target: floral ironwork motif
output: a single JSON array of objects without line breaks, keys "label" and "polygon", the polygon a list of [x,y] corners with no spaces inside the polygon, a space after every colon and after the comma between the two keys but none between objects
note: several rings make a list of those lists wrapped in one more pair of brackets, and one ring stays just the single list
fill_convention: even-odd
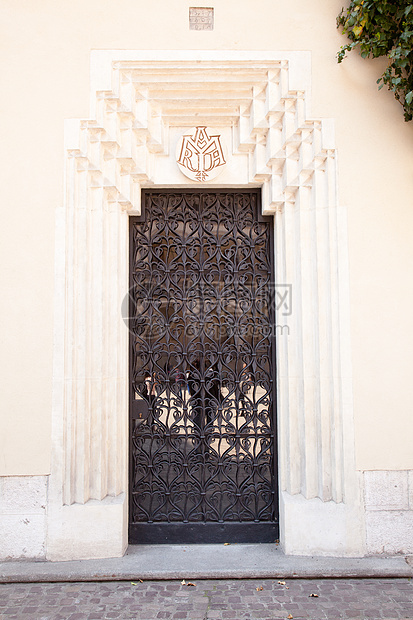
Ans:
[{"label": "floral ironwork motif", "polygon": [[148,191],[143,194],[144,219],[132,219],[132,240],[130,305],[132,409],[132,457],[131,522],[159,523],[240,522],[275,521],[273,387],[274,368],[272,337],[273,308],[271,290],[271,224],[258,216],[258,193],[254,191],[215,193],[203,191],[164,192]]},{"label": "floral ironwork motif", "polygon": [[177,150],[177,162],[179,167],[184,174],[190,178],[197,181],[207,181],[216,177],[226,163],[222,141],[220,135],[209,135],[207,128],[203,126],[195,127],[193,135],[184,135],[178,143]]}]

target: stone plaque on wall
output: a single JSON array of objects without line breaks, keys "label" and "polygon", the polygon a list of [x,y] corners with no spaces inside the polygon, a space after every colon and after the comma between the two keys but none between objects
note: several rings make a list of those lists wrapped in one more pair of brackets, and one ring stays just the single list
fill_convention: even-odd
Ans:
[{"label": "stone plaque on wall", "polygon": [[198,7],[189,7],[189,28],[193,30],[213,30],[214,24],[214,8]]}]

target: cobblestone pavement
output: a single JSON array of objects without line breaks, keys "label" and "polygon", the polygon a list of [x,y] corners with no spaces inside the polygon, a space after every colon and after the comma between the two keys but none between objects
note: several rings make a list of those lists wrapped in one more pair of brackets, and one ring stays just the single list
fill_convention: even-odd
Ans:
[{"label": "cobblestone pavement", "polygon": [[47,583],[31,584],[0,584],[0,620],[208,620],[271,620],[275,619],[314,620],[334,620],[345,619],[354,620],[413,619],[413,581],[409,579],[321,580],[284,580],[195,580],[191,582],[163,581]]}]

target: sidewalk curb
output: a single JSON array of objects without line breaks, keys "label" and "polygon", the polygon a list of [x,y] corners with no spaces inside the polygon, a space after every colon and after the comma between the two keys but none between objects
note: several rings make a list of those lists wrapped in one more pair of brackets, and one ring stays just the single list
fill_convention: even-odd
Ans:
[{"label": "sidewalk curb", "polygon": [[202,579],[334,579],[413,578],[413,556],[369,557],[360,558],[293,556],[286,556],[274,545],[255,545],[137,545],[129,548],[126,554],[121,558],[67,561],[63,562],[37,561],[9,561],[0,563],[0,583],[72,582],[95,581],[163,580]]}]

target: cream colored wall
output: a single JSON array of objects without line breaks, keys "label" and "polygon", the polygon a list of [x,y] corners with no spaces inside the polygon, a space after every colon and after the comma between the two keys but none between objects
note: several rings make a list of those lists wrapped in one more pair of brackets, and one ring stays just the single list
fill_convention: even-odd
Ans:
[{"label": "cream colored wall", "polygon": [[367,63],[354,55],[338,67],[334,55],[343,41],[335,28],[335,19],[343,0],[263,0],[253,4],[248,0],[215,0],[207,6],[215,6],[215,28],[213,32],[188,31],[188,9],[194,2],[159,0],[151,5],[144,1],[46,0],[34,3],[12,0],[3,0],[0,7],[2,53],[0,58],[3,92],[1,103],[2,132],[1,148],[3,225],[0,230],[1,240],[2,288],[6,289],[1,310],[1,374],[3,381],[0,426],[0,475],[44,474],[49,472],[53,305],[54,209],[62,204],[63,178],[63,119],[89,116],[89,57],[91,49],[202,49],[313,50],[313,113],[315,117],[335,117],[339,165],[340,202],[348,208],[356,442],[359,468],[364,469],[413,469],[413,456],[411,452],[413,384],[408,375],[413,363],[413,330],[411,326],[413,247],[410,241],[413,221],[412,126],[404,124],[400,108],[387,92],[377,93],[375,82],[381,63]]}]

